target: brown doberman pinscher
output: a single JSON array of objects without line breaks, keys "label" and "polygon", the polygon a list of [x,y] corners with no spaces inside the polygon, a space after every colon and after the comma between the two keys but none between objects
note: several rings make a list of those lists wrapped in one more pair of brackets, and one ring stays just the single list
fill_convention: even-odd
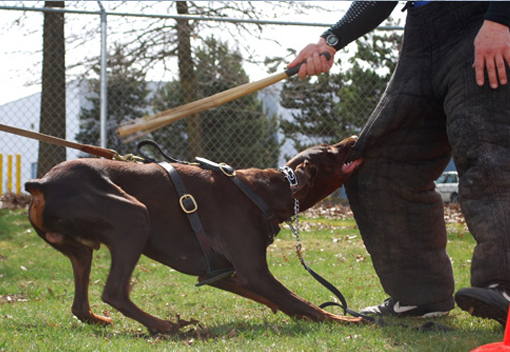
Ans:
[{"label": "brown doberman pinscher", "polygon": [[[81,159],[64,162],[56,166],[42,178],[27,182],[25,188],[32,196],[29,218],[38,235],[56,249],[70,258],[74,272],[75,292],[72,313],[83,322],[99,324],[112,324],[112,319],[93,314],[89,303],[88,290],[93,250],[105,244],[111,253],[111,269],[101,297],[104,301],[124,314],[146,326],[151,333],[176,333],[183,324],[160,319],[141,310],[129,299],[129,283],[134,268],[142,254],[186,274],[198,276],[198,280],[215,287],[226,290],[266,305],[275,312],[279,310],[292,317],[317,321],[358,322],[362,319],[331,314],[299,297],[285,287],[270,273],[266,259],[266,250],[271,241],[271,228],[279,230],[278,224],[293,217],[295,200],[299,200],[301,211],[306,210],[338,188],[356,169],[362,161],[346,162],[356,138],[352,137],[332,146],[325,144],[309,148],[290,160],[286,165],[297,182],[290,187],[289,175],[277,169],[244,169],[235,171],[235,176],[194,165],[176,163],[172,164],[188,193],[181,197],[165,168],[155,163],[144,164],[97,159]],[[269,219],[250,197],[232,182],[233,177],[247,186],[265,203],[272,213]],[[188,218],[197,213],[202,233],[198,235]],[[226,268],[227,275],[210,280],[211,271]],[[183,199],[192,199],[192,209],[183,204]],[[230,276],[229,268],[236,272]]]}]

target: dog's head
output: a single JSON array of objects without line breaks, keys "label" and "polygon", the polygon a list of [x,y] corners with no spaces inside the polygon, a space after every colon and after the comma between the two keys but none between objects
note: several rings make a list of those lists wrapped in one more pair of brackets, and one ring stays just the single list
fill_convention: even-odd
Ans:
[{"label": "dog's head", "polygon": [[298,185],[293,191],[293,197],[299,200],[301,209],[305,210],[324,198],[340,187],[345,181],[359,166],[362,162],[361,158],[350,162],[346,162],[349,156],[352,148],[358,138],[354,136],[346,139],[334,145],[323,144],[306,149],[290,160],[286,165],[292,169],[296,175],[298,181]]}]

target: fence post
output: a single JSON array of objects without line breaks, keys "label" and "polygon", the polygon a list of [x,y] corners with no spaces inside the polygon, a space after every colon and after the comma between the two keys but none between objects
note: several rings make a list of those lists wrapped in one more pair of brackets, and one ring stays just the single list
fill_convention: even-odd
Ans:
[{"label": "fence post", "polygon": [[100,17],[101,25],[101,31],[100,70],[100,146],[106,149],[108,140],[107,129],[107,59],[107,15],[101,1],[97,1],[100,8],[101,13]]}]

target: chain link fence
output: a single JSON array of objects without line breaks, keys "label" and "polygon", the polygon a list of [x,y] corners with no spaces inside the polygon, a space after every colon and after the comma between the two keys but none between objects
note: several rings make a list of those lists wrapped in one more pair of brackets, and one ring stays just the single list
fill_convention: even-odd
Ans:
[{"label": "chain link fence", "polygon": [[[0,7],[3,15],[3,33],[15,39],[19,45],[2,47],[5,65],[11,60],[26,60],[26,67],[8,73],[17,84],[32,87],[33,93],[12,101],[1,101],[0,106],[0,123],[50,135],[85,144],[101,145],[103,136],[106,147],[117,150],[121,154],[136,153],[136,140],[125,143],[115,132],[120,124],[200,99],[253,80],[250,68],[255,65],[275,68],[272,72],[280,72],[295,54],[290,52],[286,57],[266,54],[267,59],[257,61],[253,53],[256,40],[259,48],[276,44],[284,49],[284,44],[264,40],[254,32],[262,33],[267,28],[283,28],[285,24],[245,20],[241,24],[219,18],[215,21],[187,17],[186,9],[177,9],[177,17],[136,14],[108,14],[106,70],[101,71],[101,24],[100,11],[75,11],[68,9],[41,10]],[[293,78],[255,93],[156,130],[143,137],[156,141],[171,156],[185,161],[200,156],[219,162],[226,162],[236,168],[253,167],[277,167],[305,146],[326,142],[332,143],[359,132],[383,91],[398,52],[401,28],[390,31],[376,31],[375,37],[365,37],[364,42],[369,47],[384,38],[392,50],[380,54],[389,62],[375,65],[356,54],[355,47],[337,54],[338,70],[330,74],[304,81]],[[16,192],[16,180],[22,184],[53,166],[61,159],[71,159],[87,156],[80,151],[51,145],[41,154],[42,143],[31,139],[0,132],[0,192]],[[7,155],[19,155],[21,166],[7,165]],[[314,26],[307,29],[319,35],[326,27]],[[101,125],[102,110],[106,116],[105,125]],[[65,53],[65,65],[57,59]],[[50,161],[49,165],[40,166],[43,159]],[[106,128],[106,137],[101,135],[101,128]],[[102,95],[104,87],[107,93],[105,102]],[[106,72],[106,84],[100,77]]]}]

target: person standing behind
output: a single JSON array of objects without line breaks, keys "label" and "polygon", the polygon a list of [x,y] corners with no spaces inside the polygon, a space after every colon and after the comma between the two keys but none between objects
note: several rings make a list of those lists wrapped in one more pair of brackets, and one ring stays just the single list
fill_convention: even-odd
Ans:
[{"label": "person standing behind", "polygon": [[[402,51],[396,68],[384,94],[362,131],[351,156],[352,160],[363,155],[364,163],[345,185],[350,204],[364,241],[382,285],[389,298],[380,304],[360,310],[364,314],[431,317],[447,314],[456,305],[475,316],[493,319],[505,325],[510,299],[510,92],[507,82],[510,62],[510,2],[437,2],[408,2],[405,7],[407,14]],[[301,79],[329,71],[337,51],[377,26],[391,14],[398,2],[355,1],[342,19],[321,35],[317,43],[308,44],[287,67],[292,67],[305,60],[298,74]],[[471,268],[471,287],[459,289],[453,298],[454,281],[451,263],[446,250],[447,241],[443,202],[433,182],[443,171],[452,156],[459,174],[459,201],[469,229],[476,241]],[[327,50],[333,56],[328,60],[319,54]]]}]

